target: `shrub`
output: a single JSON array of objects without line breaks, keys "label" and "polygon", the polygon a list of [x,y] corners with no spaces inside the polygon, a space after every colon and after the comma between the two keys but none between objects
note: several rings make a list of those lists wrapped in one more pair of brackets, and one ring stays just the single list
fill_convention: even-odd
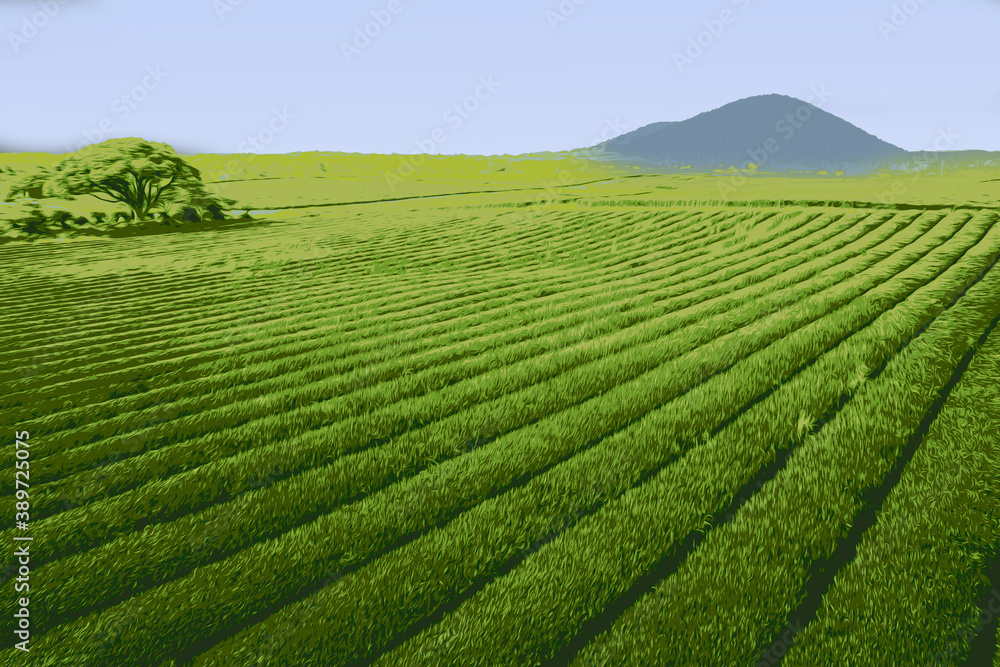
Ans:
[{"label": "shrub", "polygon": [[168,212],[164,211],[158,211],[153,213],[153,220],[159,224],[169,226],[176,222],[176,218]]},{"label": "shrub", "polygon": [[32,203],[27,206],[25,215],[14,222],[22,229],[21,230],[30,234],[43,234],[48,232],[47,227],[48,221],[41,207],[37,203]]},{"label": "shrub", "polygon": [[12,182],[9,186],[5,200],[9,202],[15,201],[19,196],[26,196],[37,199],[43,197],[45,193],[43,191],[46,183],[49,178],[48,170],[41,170],[36,172],[23,175]]},{"label": "shrub", "polygon": [[49,218],[54,228],[71,229],[69,223],[73,218],[72,214],[67,211],[61,211],[57,210],[50,214]]},{"label": "shrub", "polygon": [[209,214],[211,215],[211,219],[218,220],[225,220],[226,217],[222,211],[220,207],[214,204],[210,204],[207,208]]}]

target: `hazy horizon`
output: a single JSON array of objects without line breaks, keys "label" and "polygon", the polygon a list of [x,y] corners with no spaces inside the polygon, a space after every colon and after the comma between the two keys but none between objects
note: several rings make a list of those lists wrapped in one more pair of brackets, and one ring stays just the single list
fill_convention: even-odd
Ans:
[{"label": "hazy horizon", "polygon": [[515,0],[504,5],[470,6],[449,0],[431,5],[407,0],[379,0],[335,6],[299,2],[275,7],[247,0],[185,0],[154,7],[115,0],[16,0],[0,7],[5,42],[0,70],[9,88],[0,151],[63,153],[113,137],[137,137],[171,144],[179,153],[283,153],[317,151],[374,153],[519,154],[584,148],[655,122],[680,121],[746,97],[775,93],[806,100],[822,91],[815,105],[904,150],[1000,150],[1000,90],[986,74],[1000,70],[1000,55],[993,45],[1000,7],[985,0],[964,0],[947,4],[919,0],[810,6],[785,1],[725,0],[710,6],[666,7],[644,0],[613,4],[589,0]]}]

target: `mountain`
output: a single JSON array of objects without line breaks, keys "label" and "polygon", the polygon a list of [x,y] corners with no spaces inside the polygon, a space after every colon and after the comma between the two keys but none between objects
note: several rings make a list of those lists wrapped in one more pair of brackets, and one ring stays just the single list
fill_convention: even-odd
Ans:
[{"label": "mountain", "polygon": [[658,165],[688,165],[700,169],[736,166],[742,168],[751,162],[764,170],[849,168],[890,160],[908,159],[909,153],[866,132],[848,122],[809,103],[785,95],[771,94],[742,99],[683,121],[654,123],[603,142],[588,151],[592,156],[615,161],[635,161]]}]

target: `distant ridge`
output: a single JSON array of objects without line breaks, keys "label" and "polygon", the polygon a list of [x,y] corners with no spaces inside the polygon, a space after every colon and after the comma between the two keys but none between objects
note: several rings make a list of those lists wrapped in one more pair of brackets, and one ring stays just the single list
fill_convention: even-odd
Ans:
[{"label": "distant ridge", "polygon": [[906,159],[909,153],[864,131],[850,123],[811,104],[786,95],[770,94],[742,99],[682,121],[653,123],[598,144],[587,152],[610,160],[637,161],[658,165],[690,165],[695,168],[704,169],[733,166],[743,168],[752,163],[765,170],[792,169],[848,169],[889,160]]}]

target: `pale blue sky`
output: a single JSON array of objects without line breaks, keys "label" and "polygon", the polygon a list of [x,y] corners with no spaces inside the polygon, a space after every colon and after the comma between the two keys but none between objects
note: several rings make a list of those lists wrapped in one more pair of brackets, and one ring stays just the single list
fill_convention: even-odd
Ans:
[{"label": "pale blue sky", "polygon": [[[66,152],[111,137],[134,136],[169,143],[182,153],[329,151],[494,154],[565,150],[586,146],[653,122],[679,120],[753,94],[780,93],[807,100],[814,89],[830,93],[813,103],[906,150],[1000,148],[1000,4],[994,0],[842,0],[834,4],[785,0],[718,0],[690,3],[638,0],[507,0],[503,3],[450,0],[345,0],[334,4],[296,0],[177,0],[153,3],[130,0],[6,0],[0,7],[0,77],[5,85],[0,102],[0,150]],[[344,49],[374,16],[385,22],[366,46],[345,54]],[[693,39],[707,46],[684,54]]]}]

